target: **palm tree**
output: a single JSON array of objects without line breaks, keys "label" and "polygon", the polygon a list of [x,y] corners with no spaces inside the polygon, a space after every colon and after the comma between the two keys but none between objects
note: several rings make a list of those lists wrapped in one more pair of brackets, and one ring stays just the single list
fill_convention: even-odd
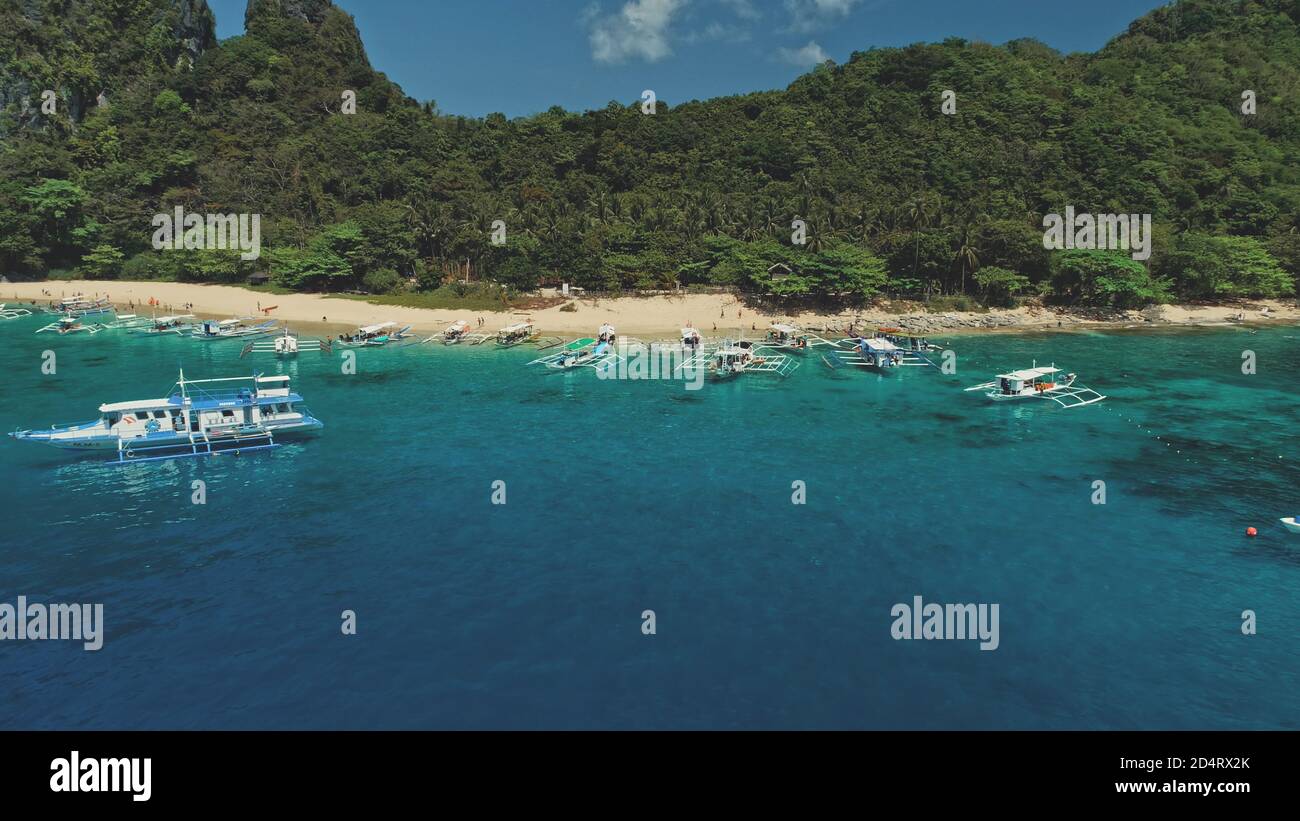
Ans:
[{"label": "palm tree", "polygon": [[961,289],[958,293],[965,294],[965,287],[966,275],[968,270],[973,273],[980,266],[980,260],[973,236],[974,232],[971,226],[968,224],[962,228],[959,246],[954,260],[961,265]]},{"label": "palm tree", "polygon": [[767,199],[764,203],[763,210],[763,227],[765,232],[770,236],[775,236],[784,229],[782,222],[782,215],[775,201],[771,199]]},{"label": "palm tree", "polygon": [[918,192],[909,198],[905,206],[906,213],[914,236],[915,251],[914,256],[914,277],[919,277],[919,255],[920,233],[922,228],[929,227],[933,220],[934,204],[928,194]]}]

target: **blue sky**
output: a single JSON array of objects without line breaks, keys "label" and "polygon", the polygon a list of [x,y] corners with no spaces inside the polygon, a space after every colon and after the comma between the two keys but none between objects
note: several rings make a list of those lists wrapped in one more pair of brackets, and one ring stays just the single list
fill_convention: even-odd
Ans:
[{"label": "blue sky", "polygon": [[[1096,50],[1145,12],[1164,4],[1161,0],[1090,0],[1084,4],[1038,0],[334,0],[355,18],[372,63],[418,100],[436,100],[443,113],[482,116],[497,110],[513,117],[538,112],[557,104],[574,111],[602,107],[612,99],[631,104],[648,88],[669,103],[782,87],[822,59],[845,61],[854,50],[939,41],[951,35],[997,43],[1028,35],[1064,52]],[[246,0],[211,0],[221,39],[241,33]]]}]

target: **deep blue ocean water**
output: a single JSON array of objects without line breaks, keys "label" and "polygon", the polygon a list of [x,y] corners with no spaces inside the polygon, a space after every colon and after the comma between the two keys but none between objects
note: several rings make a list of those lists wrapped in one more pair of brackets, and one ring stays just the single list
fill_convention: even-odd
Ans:
[{"label": "deep blue ocean water", "polygon": [[[601,381],[591,372],[552,374],[523,366],[536,351],[432,346],[360,352],[356,376],[341,373],[339,356],[239,360],[239,345],[102,333],[90,339],[33,336],[37,318],[0,323],[0,429],[93,418],[98,403],[164,395],[182,362],[190,379],[285,371],[327,427],[318,438],[267,453],[116,467],[9,440],[0,441],[0,601],[103,602],[107,639],[98,653],[71,642],[0,642],[0,728],[1300,728],[1300,537],[1285,533],[1276,518],[1300,512],[1298,329],[957,337],[958,375],[915,369],[893,376],[829,371],[813,354],[784,382],[755,374],[688,393],[679,382]],[[917,595],[929,602],[999,603],[1000,648],[983,653],[973,641],[893,641],[890,608]],[[998,405],[960,389],[1035,360],[1062,365],[1111,398],[1095,406],[1064,411],[1048,401]],[[341,635],[341,611],[357,612],[358,635]],[[42,350],[57,352],[57,375],[41,375]],[[193,480],[207,482],[207,505],[190,504]],[[1240,373],[1244,349],[1257,352],[1258,374]],[[1242,635],[1241,612],[1257,613],[1258,635]],[[493,481],[506,481],[507,505],[490,504]],[[644,609],[655,610],[657,635],[641,634]],[[791,504],[793,481],[806,482],[807,504]],[[1106,481],[1107,504],[1092,505],[1094,480]]]}]

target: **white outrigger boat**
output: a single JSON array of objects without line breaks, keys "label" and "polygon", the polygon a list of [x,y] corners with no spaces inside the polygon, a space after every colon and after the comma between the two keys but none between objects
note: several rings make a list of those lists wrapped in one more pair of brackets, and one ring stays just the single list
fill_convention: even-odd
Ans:
[{"label": "white outrigger boat", "polygon": [[305,339],[301,338],[286,326],[282,333],[271,339],[256,340],[247,344],[240,353],[241,359],[251,353],[272,353],[281,358],[295,356],[302,351],[328,353],[332,352],[332,341],[328,339],[323,340],[313,338]]},{"label": "white outrigger boat", "polygon": [[87,333],[92,335],[104,330],[108,330],[110,326],[98,323],[83,323],[80,317],[69,315],[61,318],[55,322],[38,329],[35,333],[55,332],[61,335],[80,333]]},{"label": "white outrigger boat", "polygon": [[0,304],[0,320],[10,320],[32,315],[32,311],[28,309],[20,307],[16,307],[12,308],[5,304]]},{"label": "white outrigger boat", "polygon": [[115,309],[106,297],[102,298],[88,299],[82,295],[77,295],[69,298],[62,299],[57,303],[53,303],[48,307],[44,309],[44,313],[53,315],[70,316],[78,318],[103,315],[115,313]]},{"label": "white outrigger boat", "polygon": [[764,345],[769,348],[790,350],[797,352],[803,352],[817,345],[834,346],[836,343],[790,324],[780,323],[773,323],[768,330]]},{"label": "white outrigger boat", "polygon": [[143,317],[133,314],[116,314],[114,320],[106,324],[106,327],[111,330],[134,330],[148,327],[151,321],[148,317]]},{"label": "white outrigger boat", "polygon": [[480,344],[491,336],[483,333],[471,333],[469,322],[460,319],[440,333],[430,337],[423,342],[427,343],[437,341],[447,346],[454,345],[464,342],[471,344]]},{"label": "white outrigger boat", "polygon": [[800,363],[793,358],[784,354],[772,353],[766,348],[745,340],[736,341],[724,340],[720,345],[696,349],[676,369],[686,371],[703,371],[712,378],[720,379],[743,373],[769,373],[784,377],[798,367]]},{"label": "white outrigger boat", "polygon": [[[928,353],[941,351],[945,349],[943,345],[931,342],[926,336],[922,335],[909,333],[899,328],[893,327],[880,327],[874,335],[875,337],[886,339],[905,352],[910,353]],[[849,341],[856,342],[860,337],[850,336]]]},{"label": "white outrigger boat", "polygon": [[157,335],[168,334],[183,335],[193,332],[193,324],[187,321],[195,318],[192,314],[176,315],[149,318],[147,322],[138,327],[131,329],[131,333],[138,333],[150,335]]},{"label": "white outrigger boat", "polygon": [[254,325],[244,324],[250,319],[246,317],[221,320],[205,320],[192,328],[191,337],[199,340],[210,341],[244,338],[268,334],[275,330],[278,324],[278,320],[271,320]]},{"label": "white outrigger boat", "polygon": [[903,367],[938,367],[936,363],[915,348],[902,347],[884,332],[870,337],[852,337],[842,343],[851,345],[851,349],[847,351],[838,349],[829,351],[822,360],[834,370],[844,366],[860,366],[883,373],[889,373]]},{"label": "white outrigger boat", "polygon": [[[1102,401],[1107,397],[1087,387],[1076,384],[1077,374],[1067,373],[1055,366],[1041,367],[1033,367],[999,375],[992,381],[969,387],[966,391],[984,391],[986,397],[995,401],[1005,401],[1032,398],[1052,400],[1063,407],[1078,407]],[[1064,378],[1055,376],[1064,373]]]},{"label": "white outrigger boat", "polygon": [[124,463],[241,452],[279,447],[278,438],[313,433],[324,426],[304,407],[302,397],[291,391],[288,376],[254,376],[220,379],[186,380],[182,370],[178,381],[167,398],[104,404],[99,407],[100,418],[80,424],[56,425],[44,430],[17,431],[9,435],[18,441],[35,442],[78,452],[114,452],[118,463]]},{"label": "white outrigger boat", "polygon": [[522,322],[513,324],[499,330],[496,336],[498,347],[512,347],[537,340],[539,335],[532,322]]},{"label": "white outrigger boat", "polygon": [[412,336],[409,325],[399,329],[396,322],[386,322],[362,327],[352,334],[340,335],[337,342],[340,346],[349,348],[370,347],[381,347],[409,340]]}]

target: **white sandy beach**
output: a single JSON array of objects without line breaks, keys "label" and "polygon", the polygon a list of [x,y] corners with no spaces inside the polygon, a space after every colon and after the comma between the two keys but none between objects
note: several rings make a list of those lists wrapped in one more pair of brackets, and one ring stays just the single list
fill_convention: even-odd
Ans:
[{"label": "white sandy beach", "polygon": [[0,302],[45,302],[78,294],[105,295],[123,311],[146,315],[155,312],[148,301],[158,300],[157,314],[192,313],[202,318],[267,315],[297,327],[344,331],[385,321],[411,325],[416,332],[434,333],[462,319],[491,332],[524,319],[534,322],[541,332],[565,336],[593,334],[604,321],[615,325],[621,334],[651,338],[672,338],[689,323],[706,335],[763,332],[772,321],[789,321],[811,330],[843,330],[853,323],[863,328],[890,324],[927,332],[959,333],[965,331],[1113,327],[1209,326],[1239,323],[1294,323],[1300,320],[1300,311],[1294,302],[1258,301],[1239,306],[1160,306],[1099,321],[1046,308],[940,313],[871,309],[829,314],[774,314],[757,312],[727,294],[576,300],[577,311],[562,311],[558,305],[544,310],[487,313],[462,310],[438,310],[379,305],[359,300],[307,294],[274,295],[231,286],[159,282],[86,281],[54,281],[0,284]]}]

